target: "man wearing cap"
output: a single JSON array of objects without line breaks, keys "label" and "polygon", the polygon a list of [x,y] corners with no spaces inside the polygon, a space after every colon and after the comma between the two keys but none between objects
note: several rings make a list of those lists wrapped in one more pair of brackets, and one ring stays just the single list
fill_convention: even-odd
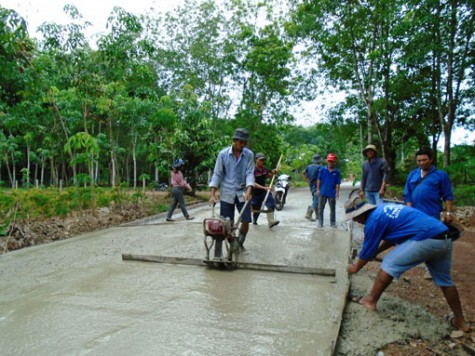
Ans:
[{"label": "man wearing cap", "polygon": [[384,158],[378,157],[378,153],[375,145],[370,144],[362,151],[363,155],[367,157],[367,161],[363,164],[360,189],[360,195],[361,199],[364,199],[365,195],[368,202],[375,205],[383,203],[382,199],[384,195],[387,182],[388,165],[387,162]]},{"label": "man wearing cap", "polygon": [[319,228],[323,227],[324,217],[324,209],[327,201],[329,202],[330,210],[330,219],[331,227],[336,228],[336,201],[339,197],[339,194],[341,182],[341,173],[335,166],[338,157],[332,153],[327,154],[327,165],[320,169],[317,182],[317,196],[319,197],[318,208],[318,212]]},{"label": "man wearing cap", "polygon": [[358,196],[351,199],[344,204],[346,214],[345,219],[350,219],[364,225],[364,239],[357,263],[348,265],[348,271],[351,275],[359,271],[373,258],[379,253],[393,246],[396,247],[383,258],[381,266],[370,293],[363,297],[352,297],[351,300],[360,304],[371,310],[376,310],[376,306],[382,294],[391,283],[394,278],[398,278],[406,271],[424,262],[432,273],[434,282],[441,289],[455,317],[451,321],[452,326],[465,332],[470,329],[465,322],[457,289],[452,280],[451,273],[452,247],[453,242],[450,236],[448,228],[444,223],[427,215],[416,209],[400,204],[383,204],[377,205],[367,204]]},{"label": "man wearing cap", "polygon": [[302,174],[304,180],[308,183],[312,196],[312,205],[308,206],[305,218],[311,221],[315,221],[312,218],[312,214],[315,213],[315,218],[318,219],[318,196],[316,195],[318,175],[321,168],[321,162],[322,160],[320,154],[315,154],[313,157],[313,162],[306,167]]},{"label": "man wearing cap", "polygon": [[[234,222],[235,208],[240,212],[244,208],[245,202],[250,201],[255,183],[254,172],[254,155],[252,151],[245,147],[249,138],[248,130],[239,127],[234,133],[232,146],[225,148],[219,152],[212,177],[209,184],[211,191],[210,203],[215,204],[218,200],[217,195],[217,191],[220,186],[220,215]],[[242,220],[237,245],[244,249],[244,242],[249,229],[249,224],[252,220],[251,215],[250,204],[247,205],[242,215]],[[215,252],[215,258],[222,258],[222,247],[216,245]],[[236,249],[236,244],[232,247]]]},{"label": "man wearing cap", "polygon": [[279,221],[275,220],[274,212],[275,210],[275,204],[273,196],[271,192],[271,187],[266,187],[266,182],[267,178],[272,178],[277,173],[276,169],[270,171],[264,166],[265,160],[265,155],[260,152],[256,154],[256,164],[254,169],[255,187],[252,200],[253,214],[253,224],[257,224],[258,219],[262,205],[267,196],[265,206],[269,229],[279,224]]}]

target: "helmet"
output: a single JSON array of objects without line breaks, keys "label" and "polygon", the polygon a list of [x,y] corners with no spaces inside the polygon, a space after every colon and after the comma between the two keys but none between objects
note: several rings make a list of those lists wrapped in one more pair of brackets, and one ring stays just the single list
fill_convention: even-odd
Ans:
[{"label": "helmet", "polygon": [[337,156],[335,154],[331,153],[330,152],[327,156],[327,161],[335,161],[337,160]]},{"label": "helmet", "polygon": [[181,159],[176,159],[174,162],[173,168],[178,168],[184,165],[184,161]]},{"label": "helmet", "polygon": [[256,154],[255,158],[258,160],[265,159],[265,155],[262,153],[260,152]]}]

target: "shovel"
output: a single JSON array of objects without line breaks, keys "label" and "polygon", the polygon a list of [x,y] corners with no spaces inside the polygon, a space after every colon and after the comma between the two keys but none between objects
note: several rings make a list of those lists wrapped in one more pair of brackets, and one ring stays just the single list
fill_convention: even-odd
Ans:
[{"label": "shovel", "polygon": [[[267,201],[269,195],[271,191],[271,189],[273,185],[276,174],[274,174],[271,180],[271,182],[267,191],[266,195],[262,204],[260,210],[254,210],[255,213],[270,213],[274,211],[272,210],[265,210],[265,205]],[[276,169],[277,170],[279,169],[281,161],[283,157],[283,155],[282,153],[277,164]]]}]

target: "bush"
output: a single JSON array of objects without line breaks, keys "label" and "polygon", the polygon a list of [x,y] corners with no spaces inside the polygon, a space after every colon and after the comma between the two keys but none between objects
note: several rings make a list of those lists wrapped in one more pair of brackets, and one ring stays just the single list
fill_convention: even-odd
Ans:
[{"label": "bush", "polygon": [[[454,199],[454,205],[459,207],[464,206],[475,206],[475,185],[458,185],[453,187]],[[404,186],[389,186],[387,190],[387,198],[403,200],[403,196]]]}]

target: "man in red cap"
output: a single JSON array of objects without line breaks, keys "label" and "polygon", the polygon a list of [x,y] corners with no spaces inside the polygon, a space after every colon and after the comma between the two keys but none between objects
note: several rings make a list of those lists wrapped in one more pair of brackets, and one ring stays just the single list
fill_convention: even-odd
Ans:
[{"label": "man in red cap", "polygon": [[341,173],[335,166],[337,158],[335,154],[329,153],[327,156],[327,165],[321,168],[319,174],[317,182],[317,196],[319,197],[318,208],[318,219],[319,227],[323,227],[324,217],[324,209],[327,201],[329,202],[330,210],[330,219],[331,227],[336,228],[336,201],[339,197],[340,186],[341,182]]}]

